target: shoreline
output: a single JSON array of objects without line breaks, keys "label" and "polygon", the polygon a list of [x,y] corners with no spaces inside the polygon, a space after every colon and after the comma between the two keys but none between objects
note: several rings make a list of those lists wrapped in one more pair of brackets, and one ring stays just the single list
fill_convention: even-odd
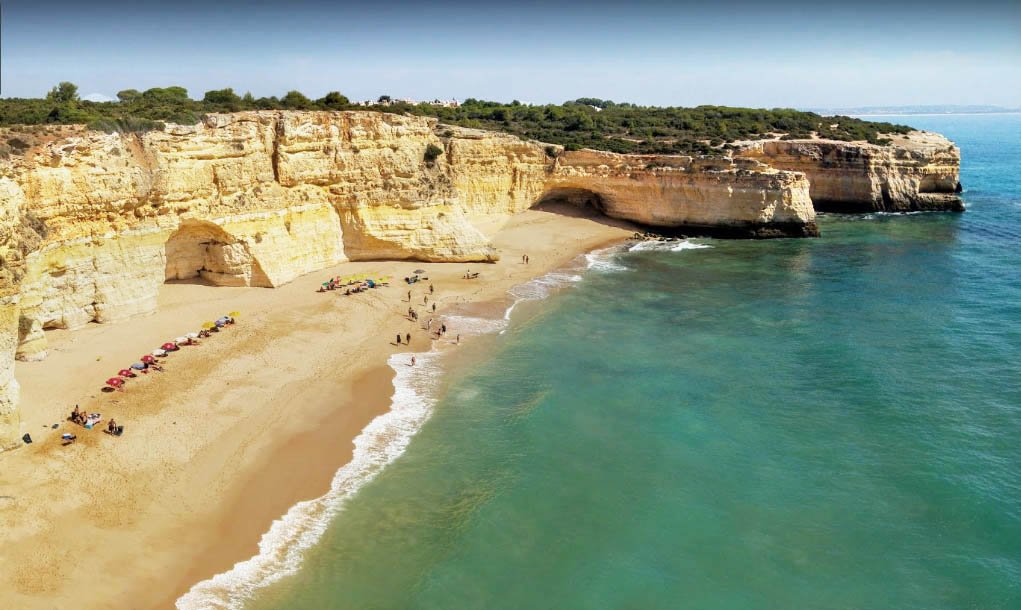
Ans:
[{"label": "shoreline", "polygon": [[[394,371],[386,363],[395,350],[390,328],[411,329],[400,316],[407,287],[399,280],[413,268],[428,269],[441,304],[435,316],[501,299],[507,290],[565,265],[578,255],[628,238],[633,230],[570,214],[532,211],[517,218],[479,221],[502,253],[501,263],[475,265],[484,282],[459,281],[464,264],[400,262],[356,262],[317,272],[278,289],[232,289],[168,285],[157,314],[120,323],[53,334],[54,353],[44,362],[18,364],[28,400],[46,404],[27,418],[26,428],[41,432],[36,444],[3,457],[0,494],[16,498],[0,506],[0,560],[16,569],[4,571],[3,604],[26,609],[60,606],[62,602],[85,608],[117,608],[124,595],[138,608],[172,608],[178,598],[194,586],[257,554],[261,536],[296,503],[323,495],[337,471],[353,459],[352,441],[377,417],[391,411]],[[176,325],[197,309],[241,310],[238,323],[196,348],[186,348],[167,359],[167,373],[128,383],[128,392],[88,397],[83,377],[96,387],[94,369],[112,367],[101,362],[132,352],[141,329]],[[120,439],[82,431],[77,444],[62,448],[56,440],[71,424],[44,434],[38,426],[69,410],[68,395],[79,396],[91,411],[97,402],[128,429]],[[359,295],[309,294],[323,277],[370,271],[393,277],[390,288]],[[52,382],[54,372],[72,369],[100,343],[109,350],[58,383]],[[412,352],[428,351],[434,343],[413,330]],[[523,251],[533,258],[527,267],[518,262]],[[115,578],[115,587],[98,585]],[[185,374],[190,388],[179,387]],[[198,415],[193,406],[209,407]],[[346,342],[334,351],[332,341]]]}]

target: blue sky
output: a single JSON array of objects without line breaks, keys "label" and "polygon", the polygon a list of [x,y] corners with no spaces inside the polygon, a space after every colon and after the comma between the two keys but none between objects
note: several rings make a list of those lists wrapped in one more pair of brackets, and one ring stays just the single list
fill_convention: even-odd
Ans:
[{"label": "blue sky", "polygon": [[209,89],[229,87],[261,97],[297,89],[313,97],[338,89],[354,100],[379,97],[517,99],[536,103],[557,102],[584,96],[660,105],[715,104],[800,107],[905,104],[994,104],[1021,107],[1021,2],[841,2],[683,2],[442,2],[393,0],[355,4],[317,0],[277,0],[136,2],[7,0],[3,3],[2,96],[41,96],[59,80],[75,81],[82,93],[112,96],[120,89],[182,85],[196,98]]}]

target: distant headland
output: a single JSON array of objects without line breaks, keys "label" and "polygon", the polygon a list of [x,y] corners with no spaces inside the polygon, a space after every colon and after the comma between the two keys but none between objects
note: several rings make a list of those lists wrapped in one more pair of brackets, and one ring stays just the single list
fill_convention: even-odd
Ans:
[{"label": "distant headland", "polygon": [[841,115],[861,116],[918,115],[974,114],[1006,114],[1021,113],[1021,108],[1014,108],[992,105],[892,105],[890,106],[871,106],[828,108],[813,108],[808,111],[826,116]]}]

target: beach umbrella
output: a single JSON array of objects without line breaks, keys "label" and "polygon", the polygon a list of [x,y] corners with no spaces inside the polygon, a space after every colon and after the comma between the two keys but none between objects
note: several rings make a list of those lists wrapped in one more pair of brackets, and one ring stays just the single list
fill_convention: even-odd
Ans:
[{"label": "beach umbrella", "polygon": [[119,388],[125,383],[123,379],[116,377],[107,380],[106,383],[108,385],[115,388]]},{"label": "beach umbrella", "polygon": [[145,355],[140,358],[141,362],[148,364],[151,364],[155,362],[155,359],[153,355],[148,354],[146,355]]},{"label": "beach umbrella", "polygon": [[229,312],[228,315],[229,316],[233,318],[240,316],[240,312],[236,311],[231,311],[233,312]]},{"label": "beach umbrella", "polygon": [[117,373],[122,377],[131,377],[135,376],[135,373],[130,369],[122,369]]},{"label": "beach umbrella", "polygon": [[132,369],[139,370],[145,370],[146,366],[143,362],[137,362],[130,365],[131,370]]},{"label": "beach umbrella", "polygon": [[210,330],[214,328],[216,325],[212,322],[206,322],[202,324],[202,328],[206,330]]},{"label": "beach umbrella", "polygon": [[195,339],[199,337],[199,334],[195,332],[190,332],[185,335],[186,337],[191,339]]},{"label": "beach umbrella", "polygon": [[164,350],[173,350],[177,348],[176,344],[172,342],[167,342],[163,344],[162,344],[161,348]]},{"label": "beach umbrella", "polygon": [[418,269],[413,272],[413,273],[418,274],[425,273],[425,270],[421,269]]},{"label": "beach umbrella", "polygon": [[188,341],[188,337],[182,336],[174,339],[174,342],[178,344],[183,343],[187,343]]}]

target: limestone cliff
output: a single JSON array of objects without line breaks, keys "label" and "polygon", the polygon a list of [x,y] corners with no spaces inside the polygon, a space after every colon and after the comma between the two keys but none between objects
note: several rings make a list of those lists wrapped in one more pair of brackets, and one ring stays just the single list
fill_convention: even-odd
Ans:
[{"label": "limestone cliff", "polygon": [[811,197],[816,210],[839,212],[963,211],[964,207],[960,197],[959,168],[960,150],[940,134],[916,131],[906,135],[892,135],[893,142],[890,146],[822,140],[776,140],[745,143],[737,151],[736,155],[759,160],[778,169],[802,172],[809,178]]},{"label": "limestone cliff", "polygon": [[624,155],[587,150],[561,154],[546,187],[546,196],[563,196],[578,203],[587,203],[608,216],[650,226],[726,236],[751,237],[818,236],[814,211],[809,195],[809,185],[803,174],[776,170],[755,161],[743,159],[695,159],[683,156]]},{"label": "limestone cliff", "polygon": [[[656,227],[757,237],[816,235],[817,231],[810,191],[828,201],[924,200],[919,196],[956,187],[956,149],[934,145],[931,153],[840,144],[839,151],[826,144],[769,143],[746,147],[737,158],[712,160],[678,156],[633,156],[591,151],[569,151],[503,134],[439,125],[435,119],[370,112],[308,112],[260,111],[208,116],[202,123],[139,134],[108,134],[77,129],[0,164],[0,446],[10,446],[19,437],[12,360],[45,357],[45,329],[114,321],[153,310],[162,283],[199,278],[217,285],[273,287],[344,260],[409,259],[428,261],[492,261],[499,255],[473,222],[484,216],[516,214],[548,199],[564,199],[596,209],[609,216]],[[443,153],[428,161],[425,152],[431,144]]]}]

